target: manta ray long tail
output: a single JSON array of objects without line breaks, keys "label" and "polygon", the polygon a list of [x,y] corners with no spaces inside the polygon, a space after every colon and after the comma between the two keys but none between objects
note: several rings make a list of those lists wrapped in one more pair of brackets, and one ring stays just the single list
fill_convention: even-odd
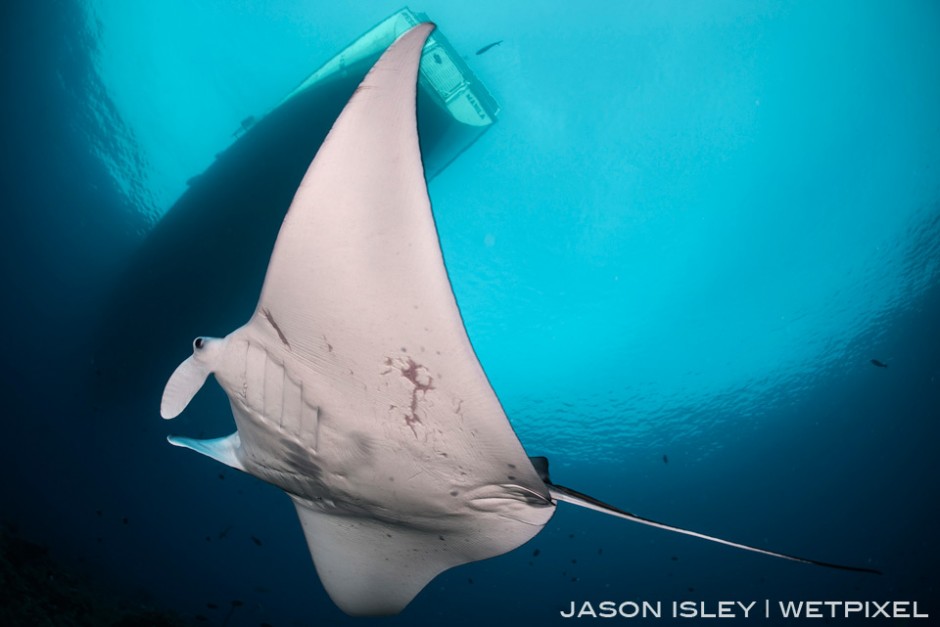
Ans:
[{"label": "manta ray long tail", "polygon": [[642,524],[699,538],[725,545],[745,550],[794,561],[847,571],[881,574],[878,570],[868,568],[848,566],[831,563],[790,555],[730,541],[651,520],[619,509],[589,496],[566,487],[555,484],[549,483],[550,495],[555,501],[562,501]]}]

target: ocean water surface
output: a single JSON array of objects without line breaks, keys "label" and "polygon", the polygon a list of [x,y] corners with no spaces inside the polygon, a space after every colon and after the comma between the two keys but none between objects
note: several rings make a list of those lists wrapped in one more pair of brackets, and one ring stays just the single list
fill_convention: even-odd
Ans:
[{"label": "ocean water surface", "polygon": [[[553,479],[640,515],[734,540],[822,560],[879,569],[881,576],[827,570],[747,553],[562,505],[540,536],[508,555],[452,569],[434,580],[400,616],[380,621],[394,625],[559,624],[571,601],[743,601],[914,601],[933,618],[895,623],[929,624],[939,616],[935,509],[940,482],[940,8],[935,2],[447,2],[409,6],[429,15],[501,105],[498,122],[428,184],[446,265],[471,341],[527,453],[551,458]],[[221,436],[232,430],[231,413],[218,386],[208,386],[173,424],[159,419],[159,398],[171,369],[189,354],[192,336],[225,334],[250,315],[262,266],[240,286],[244,303],[218,306],[213,262],[232,226],[222,212],[197,224],[166,217],[189,189],[226,190],[208,168],[238,141],[242,119],[264,116],[317,67],[403,5],[392,2],[39,0],[4,5],[2,129],[3,421],[0,516],[6,541],[37,547],[92,604],[79,623],[59,598],[60,624],[119,624],[115,614],[151,611],[186,625],[342,625],[354,622],[331,604],[316,576],[293,507],[278,489],[165,443],[166,434]],[[49,608],[49,596],[7,593],[1,609],[21,621],[23,603]],[[5,574],[35,568],[38,557],[7,551]],[[189,226],[185,248],[155,246],[160,234]],[[181,276],[198,262],[192,281],[158,282],[154,277]],[[689,621],[665,617],[633,620],[648,625]]]}]

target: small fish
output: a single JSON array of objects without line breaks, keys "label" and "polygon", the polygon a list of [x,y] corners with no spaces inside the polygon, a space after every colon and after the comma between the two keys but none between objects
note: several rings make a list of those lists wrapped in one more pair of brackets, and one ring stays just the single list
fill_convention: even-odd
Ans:
[{"label": "small fish", "polygon": [[257,537],[252,535],[253,536],[250,536],[252,541],[258,546],[262,546],[262,541],[258,538]]},{"label": "small fish", "polygon": [[880,368],[888,368],[887,364],[877,359],[871,359],[870,362],[873,365]]},{"label": "small fish", "polygon": [[539,556],[541,551],[539,550],[541,549],[537,548],[535,549],[534,549],[532,554],[534,558],[535,557]]},{"label": "small fish", "polygon": [[224,539],[229,533],[232,529],[232,525],[228,525],[222,530],[218,533],[218,539]]},{"label": "small fish", "polygon": [[486,52],[492,48],[501,44],[503,40],[500,40],[489,44],[483,47],[476,51],[475,55],[480,55]]},{"label": "small fish", "polygon": [[668,455],[664,454],[662,457],[663,462],[664,464],[668,464],[669,462]]},{"label": "small fish", "polygon": [[212,610],[218,609],[218,605],[210,602],[206,604],[206,605],[208,609],[214,609]]}]

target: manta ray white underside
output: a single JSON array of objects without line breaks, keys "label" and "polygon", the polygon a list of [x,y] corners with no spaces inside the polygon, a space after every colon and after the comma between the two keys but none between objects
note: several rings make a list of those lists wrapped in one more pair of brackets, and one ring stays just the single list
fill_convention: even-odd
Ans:
[{"label": "manta ray white underside", "polygon": [[238,431],[215,441],[170,437],[171,444],[190,448],[281,488],[293,499],[320,579],[337,606],[352,615],[392,614],[401,611],[432,578],[450,567],[498,555],[520,546],[540,531],[563,500],[636,521],[789,559],[818,563],[721,540],[640,518],[550,482],[544,458],[529,458],[512,429],[470,345],[446,274],[424,179],[415,117],[416,83],[422,49],[434,25],[424,23],[403,34],[380,58],[351,98],[306,173],[279,232],[257,307],[249,322],[222,339],[196,338],[193,354],[174,371],[164,390],[160,414],[168,419],[179,415],[212,373],[229,398]]}]

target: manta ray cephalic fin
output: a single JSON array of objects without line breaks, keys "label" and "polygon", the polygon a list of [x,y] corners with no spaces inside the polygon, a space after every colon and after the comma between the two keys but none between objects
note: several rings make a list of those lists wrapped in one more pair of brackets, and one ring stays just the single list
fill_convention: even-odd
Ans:
[{"label": "manta ray cephalic fin", "polygon": [[165,419],[171,419],[177,417],[186,407],[195,395],[202,387],[211,371],[207,365],[199,360],[194,354],[182,362],[173,373],[165,386],[161,402],[160,415]]},{"label": "manta ray cephalic fin", "polygon": [[230,467],[240,470],[246,471],[237,454],[241,446],[240,436],[237,431],[228,436],[212,439],[198,439],[174,436],[168,436],[167,440],[170,444],[195,451]]}]

